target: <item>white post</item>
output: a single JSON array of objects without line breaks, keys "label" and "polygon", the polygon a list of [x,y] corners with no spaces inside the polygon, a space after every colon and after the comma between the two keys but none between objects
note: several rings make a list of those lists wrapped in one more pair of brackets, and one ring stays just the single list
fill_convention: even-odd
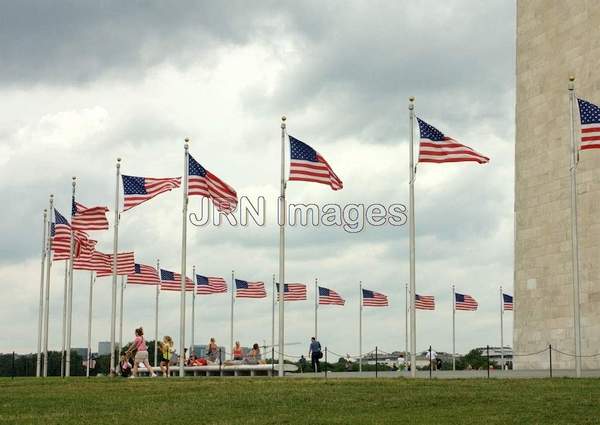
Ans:
[{"label": "white post", "polygon": [[405,347],[404,358],[405,368],[408,364],[408,349],[409,329],[408,323],[409,301],[409,297],[408,284],[406,284],[405,287]]},{"label": "white post", "polygon": [[315,300],[314,327],[314,336],[317,341],[318,341],[318,295],[319,297],[318,288],[318,280],[316,277],[315,282]]},{"label": "white post", "polygon": [[42,363],[41,359],[42,353],[43,319],[44,295],[44,277],[46,253],[46,241],[48,224],[47,215],[47,209],[44,209],[43,214],[43,235],[41,255],[40,285],[39,294],[38,323],[37,353],[36,362],[36,378],[41,376]]},{"label": "white post", "polygon": [[192,297],[192,307],[191,330],[191,340],[190,357],[194,350],[195,338],[195,310],[196,288],[197,290],[196,283],[196,278],[195,265],[193,265],[193,272],[192,281],[193,279],[194,287]]},{"label": "white post", "polygon": [[119,327],[119,342],[118,346],[119,352],[119,354],[121,349],[122,351],[123,345],[123,315],[124,305],[123,307],[124,301],[124,291],[126,283],[125,280],[125,276],[121,276],[120,300]]},{"label": "white post", "polygon": [[[272,279],[272,330],[271,341],[272,353],[274,352],[275,342],[275,308],[277,291],[276,290],[275,278],[275,274],[273,274]],[[274,363],[274,354],[272,360]]]},{"label": "white post", "polygon": [[231,293],[230,316],[230,350],[233,346],[234,334],[234,303],[236,287],[235,282],[235,277],[234,272],[232,269],[231,278]]},{"label": "white post", "polygon": [[[285,286],[285,237],[286,215],[286,204],[285,193],[286,189],[285,166],[285,149],[286,117],[282,115],[281,130],[281,176],[280,180],[279,217],[280,234],[279,241],[279,282],[281,294],[284,294]],[[284,377],[284,351],[285,347],[284,342],[284,306],[285,304],[283,295],[282,295],[279,302],[279,376]]]},{"label": "white post", "polygon": [[62,319],[61,328],[62,326],[61,352],[61,365],[60,376],[64,377],[65,364],[66,356],[65,350],[66,344],[66,338],[67,316],[67,302],[68,286],[69,264],[68,258],[65,262],[63,294]]},{"label": "white post", "polygon": [[571,214],[572,260],[573,288],[574,320],[575,350],[575,360],[576,376],[581,378],[581,339],[580,316],[580,294],[579,271],[578,235],[577,216],[577,190],[576,171],[578,160],[578,149],[575,140],[574,116],[575,90],[574,84],[575,78],[570,76],[569,81],[570,123],[571,149]]},{"label": "white post", "polygon": [[362,307],[363,301],[362,282],[360,282],[359,285],[359,291],[360,295],[359,300],[359,372],[363,373],[362,372]]},{"label": "white post", "polygon": [[90,377],[90,371],[89,371],[91,359],[91,340],[92,324],[93,310],[92,312],[93,306],[93,293],[94,275],[94,271],[90,271],[89,297],[88,308],[88,331],[87,340],[86,373],[86,377]]},{"label": "white post", "polygon": [[[67,307],[66,337],[65,358],[66,356],[65,365],[65,377],[70,377],[70,364],[72,325],[72,308],[73,286],[73,274],[74,256],[75,240],[72,219],[74,214],[71,214],[70,250],[69,271],[68,284]],[[75,203],[76,177],[72,177],[72,202]]]},{"label": "white post", "polygon": [[159,300],[160,288],[161,278],[160,267],[160,263],[157,258],[157,271],[159,282],[156,286],[155,305],[155,335],[154,358],[154,367],[158,367],[158,343],[159,339],[158,326]]},{"label": "white post", "polygon": [[120,170],[120,163],[121,159],[117,157],[116,170],[115,201],[114,208],[114,221],[113,248],[112,281],[111,315],[110,336],[111,357],[110,358],[110,372],[111,374],[115,372],[116,363],[115,352],[115,337],[116,315],[117,289],[117,266],[118,242],[119,208]]},{"label": "white post", "polygon": [[503,320],[504,307],[502,286],[500,286],[500,331],[501,347],[500,351],[501,355],[501,369],[503,372],[504,368],[504,343]]},{"label": "white post", "polygon": [[414,185],[415,177],[414,154],[414,97],[409,97],[409,166],[410,170],[409,177],[409,240],[410,262],[410,340],[411,362],[411,376],[416,379],[416,323],[415,300],[416,289],[415,274],[415,222],[414,199]]},{"label": "white post", "polygon": [[186,282],[186,266],[187,220],[188,194],[188,173],[189,155],[188,151],[189,147],[188,143],[189,139],[186,138],[184,146],[184,163],[183,186],[182,231],[181,265],[181,279],[180,288],[181,292],[180,297],[180,347],[179,376],[184,377],[185,355],[185,314]]},{"label": "white post", "polygon": [[456,355],[455,340],[455,316],[456,310],[455,305],[456,301],[455,292],[455,288],[453,284],[452,287],[452,304],[453,308],[452,319],[452,355],[453,371],[457,370],[456,369],[456,361],[455,357]]},{"label": "white post", "polygon": [[46,279],[45,286],[44,324],[44,349],[43,356],[44,360],[43,367],[43,376],[47,378],[48,368],[48,342],[49,334],[48,336],[49,320],[49,304],[50,282],[50,275],[52,260],[52,245],[51,230],[52,218],[54,213],[53,202],[53,195],[50,195],[49,207],[50,217],[49,215],[47,234],[48,236],[47,240],[46,257],[47,255],[45,278]]}]

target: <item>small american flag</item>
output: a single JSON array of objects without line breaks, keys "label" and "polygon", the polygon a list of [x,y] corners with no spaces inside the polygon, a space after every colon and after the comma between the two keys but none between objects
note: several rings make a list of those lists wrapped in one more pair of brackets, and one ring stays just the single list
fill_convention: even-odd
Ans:
[{"label": "small american flag", "polygon": [[506,294],[503,293],[503,306],[504,310],[508,310],[512,311],[513,309],[513,296]]},{"label": "small american flag", "polygon": [[91,270],[96,272],[109,270],[110,266],[110,259],[109,255],[94,250],[94,251],[84,254],[74,259],[73,268],[81,270]]},{"label": "small american flag", "polygon": [[[117,253],[117,275],[128,275],[134,273],[135,269],[135,261],[133,252],[125,252],[121,253]],[[101,262],[102,266],[95,269],[98,277],[103,277],[112,275],[113,259],[113,255],[95,251],[94,256],[98,256],[95,261]]]},{"label": "small american flag", "polygon": [[474,298],[468,295],[457,293],[455,293],[455,310],[470,311],[476,311],[478,307],[478,304]]},{"label": "small american flag", "polygon": [[483,164],[489,162],[489,158],[482,155],[467,146],[460,144],[455,140],[446,136],[437,129],[418,118],[417,117],[420,131],[419,162],[441,163],[448,162],[466,162],[471,161]]},{"label": "small american flag", "polygon": [[336,292],[330,289],[323,287],[318,287],[319,295],[319,304],[322,305],[341,305],[341,306],[345,305],[345,300]]},{"label": "small american flag", "polygon": [[159,285],[160,281],[158,275],[157,269],[151,266],[135,263],[134,269],[134,273],[127,275],[127,284],[138,284],[155,285]]},{"label": "small american flag", "polygon": [[[284,284],[284,301],[295,301],[306,300],[307,296],[307,290],[306,285],[302,284]],[[280,284],[277,282],[276,286],[278,294],[278,301],[280,298],[279,294],[280,288]]]},{"label": "small american flag", "polygon": [[238,201],[236,192],[232,187],[204,168],[189,154],[188,181],[188,195],[192,196],[196,195],[206,197],[212,200],[218,211],[230,213],[236,209]]},{"label": "small american flag", "polygon": [[415,309],[420,310],[435,310],[435,301],[434,296],[428,296],[415,294]]},{"label": "small american flag", "polygon": [[596,105],[581,99],[577,99],[579,108],[581,124],[581,139],[580,150],[599,149],[600,147],[600,107]]},{"label": "small american flag", "polygon": [[122,175],[124,195],[124,212],[164,192],[180,187],[181,182],[181,178],[157,178],[141,177]]},{"label": "small american flag", "polygon": [[227,292],[227,283],[223,278],[219,277],[208,277],[196,274],[196,293],[200,295],[209,294],[219,293],[223,293]]},{"label": "small american flag", "polygon": [[[181,274],[172,272],[167,270],[162,269],[160,270],[161,278],[160,289],[168,291],[180,291],[181,285]],[[185,279],[185,291],[193,291],[194,287],[193,281],[187,277]]]},{"label": "small american flag", "polygon": [[376,292],[370,290],[362,289],[362,306],[379,307],[383,307],[388,306],[388,299],[386,295]]},{"label": "small american flag", "polygon": [[335,173],[324,158],[310,146],[289,135],[291,160],[290,165],[290,172],[289,181],[303,181],[319,183],[328,185],[334,190],[339,190],[343,188],[343,183]]},{"label": "small american flag", "polygon": [[57,239],[65,239],[70,240],[71,236],[71,227],[67,219],[56,209],[54,209],[55,219],[53,237]]},{"label": "small american flag", "polygon": [[236,298],[266,298],[266,291],[263,282],[250,282],[242,280],[235,279],[236,291]]},{"label": "small american flag", "polygon": [[109,211],[107,207],[96,206],[94,207],[86,207],[78,203],[73,200],[72,205],[72,227],[77,230],[105,230],[109,228],[109,224],[105,214]]}]

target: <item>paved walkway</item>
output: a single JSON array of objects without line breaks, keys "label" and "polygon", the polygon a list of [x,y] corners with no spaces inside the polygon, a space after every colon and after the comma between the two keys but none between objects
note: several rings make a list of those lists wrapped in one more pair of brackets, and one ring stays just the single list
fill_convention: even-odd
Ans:
[{"label": "paved walkway", "polygon": [[[490,370],[489,378],[506,379],[549,378],[550,374],[549,370],[509,370],[505,371],[495,370]],[[433,379],[486,379],[488,375],[485,370],[464,370],[462,371],[434,371],[431,375]],[[328,372],[327,378],[374,378],[376,374],[372,371],[366,372]],[[410,372],[394,372],[387,371],[378,373],[379,378],[397,378],[399,377],[410,378]],[[298,373],[285,375],[291,378],[324,378],[325,374],[322,372],[317,374],[311,373]],[[553,370],[553,378],[568,377],[575,377],[575,370]],[[586,377],[600,378],[600,370],[583,370],[581,376]],[[417,371],[417,378],[424,379],[429,379],[429,371]]]}]

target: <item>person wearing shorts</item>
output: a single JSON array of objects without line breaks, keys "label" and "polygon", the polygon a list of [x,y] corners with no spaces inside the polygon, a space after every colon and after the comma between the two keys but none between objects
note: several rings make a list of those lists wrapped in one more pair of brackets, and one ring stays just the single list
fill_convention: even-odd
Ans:
[{"label": "person wearing shorts", "polygon": [[135,338],[128,352],[130,355],[132,350],[136,350],[134,361],[133,372],[130,378],[138,377],[138,367],[139,363],[143,363],[146,368],[149,372],[151,377],[156,377],[156,375],[150,366],[149,361],[149,357],[145,340],[143,334],[143,329],[144,328],[140,327],[135,330]]}]

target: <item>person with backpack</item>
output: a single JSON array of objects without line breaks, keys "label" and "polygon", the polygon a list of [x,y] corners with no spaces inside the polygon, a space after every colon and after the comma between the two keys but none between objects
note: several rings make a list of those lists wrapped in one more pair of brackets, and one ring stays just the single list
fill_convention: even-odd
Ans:
[{"label": "person with backpack", "polygon": [[319,341],[317,341],[315,337],[311,337],[311,342],[309,347],[309,351],[308,355],[310,356],[313,369],[316,374],[319,370],[320,365],[319,360],[324,356],[321,349],[321,345]]}]

